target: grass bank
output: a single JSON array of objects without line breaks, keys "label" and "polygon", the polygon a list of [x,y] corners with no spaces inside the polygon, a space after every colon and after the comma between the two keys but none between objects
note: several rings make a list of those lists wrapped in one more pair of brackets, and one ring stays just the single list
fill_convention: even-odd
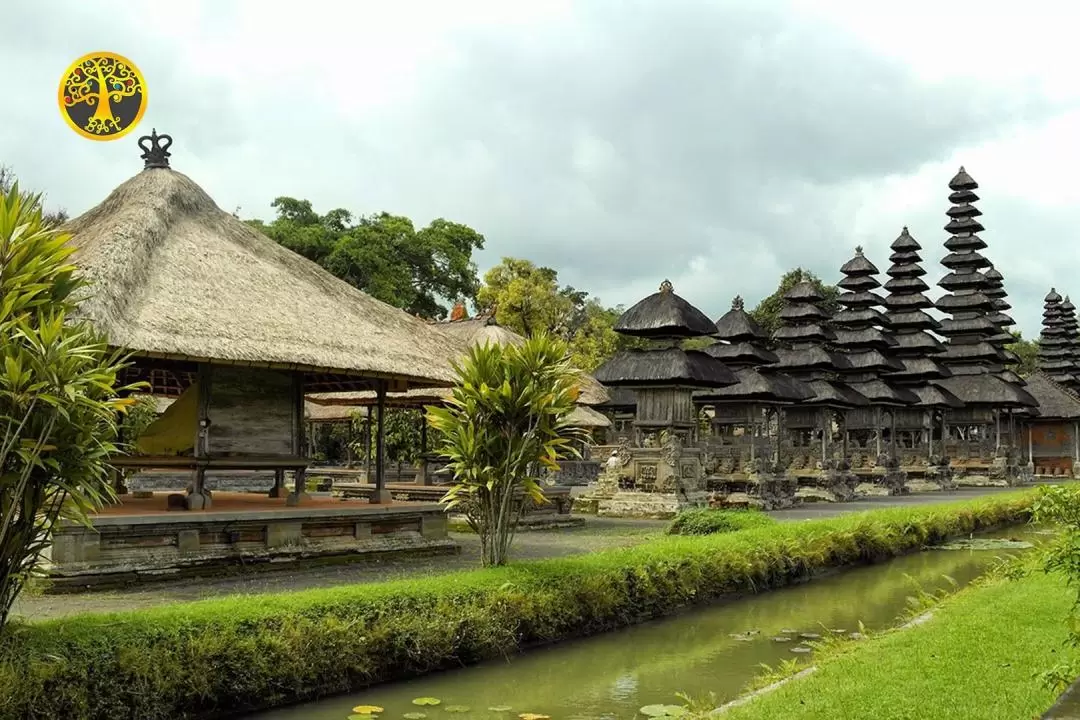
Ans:
[{"label": "grass bank", "polygon": [[1068,633],[1064,622],[1076,594],[1067,589],[1063,578],[1035,570],[1018,579],[998,578],[966,588],[935,607],[927,621],[905,629],[887,632],[847,646],[826,649],[813,663],[818,669],[721,716],[727,720],[803,719],[818,718],[874,718],[878,720],[1021,720],[1038,716],[1052,704],[1056,696],[1039,677],[1075,651],[1063,647]]},{"label": "grass bank", "polygon": [[886,559],[954,536],[1027,520],[1034,493],[1022,491],[979,500],[915,508],[901,508],[697,537],[666,536],[632,548],[413,580],[211,600],[121,614],[82,616],[12,627],[0,640],[0,718],[208,718],[271,707],[500,656],[526,646],[615,629],[737,593],[755,592],[792,583],[829,568]]}]

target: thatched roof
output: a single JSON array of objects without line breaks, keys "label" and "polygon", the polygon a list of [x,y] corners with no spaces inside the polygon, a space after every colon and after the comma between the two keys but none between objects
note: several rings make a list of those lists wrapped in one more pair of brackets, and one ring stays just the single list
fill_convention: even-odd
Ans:
[{"label": "thatched roof", "polygon": [[310,422],[349,422],[356,416],[366,417],[369,412],[368,408],[343,405],[322,405],[305,400],[305,419]]},{"label": "thatched roof", "polygon": [[1038,417],[1042,419],[1075,419],[1080,418],[1080,396],[1041,371],[1036,371],[1027,377],[1027,383],[1024,389],[1038,401]]},{"label": "thatched roof", "polygon": [[608,427],[612,424],[609,418],[599,412],[588,407],[579,405],[567,416],[567,422],[574,427],[585,428],[595,428]]},{"label": "thatched roof", "polygon": [[[464,355],[468,347],[487,344],[520,346],[526,341],[525,337],[499,325],[489,316],[479,316],[475,318],[437,323],[432,324],[441,334],[450,336],[454,340],[441,350],[452,352],[443,359],[447,366]],[[386,405],[406,407],[417,407],[425,405],[442,404],[450,394],[449,389],[439,388],[409,390],[405,392],[386,393]],[[377,404],[377,394],[371,390],[348,392],[314,393],[308,396],[310,400],[322,404],[368,406]],[[608,401],[608,391],[592,376],[586,373],[580,373],[578,405],[598,405]]]},{"label": "thatched roof", "polygon": [[745,310],[744,302],[740,295],[733,299],[731,309],[715,322],[715,335],[721,339],[731,342],[767,340],[769,335]]},{"label": "thatched roof", "polygon": [[737,384],[738,378],[722,362],[701,351],[672,348],[658,349],[637,349],[620,351],[596,370],[596,378],[608,386],[650,386],[673,385],[708,388]]},{"label": "thatched roof", "polygon": [[448,385],[454,380],[440,350],[450,341],[424,322],[363,293],[308,260],[279,245],[223,210],[189,177],[167,168],[148,168],[115,189],[102,203],[67,224],[63,229],[73,234],[74,260],[83,276],[92,283],[90,295],[79,311],[107,336],[111,344],[144,356],[275,367],[358,376],[398,379],[414,386]]},{"label": "thatched roof", "polygon": [[612,387],[609,391],[609,400],[600,406],[612,410],[633,410],[636,406],[636,393],[634,389],[629,387]]},{"label": "thatched roof", "polygon": [[950,392],[966,404],[1005,407],[1036,407],[1038,403],[1025,389],[1003,380],[995,375],[983,372],[979,374],[957,375],[935,381],[936,385]]},{"label": "thatched roof", "polygon": [[714,335],[717,327],[698,309],[674,292],[671,282],[665,280],[661,285],[659,291],[646,297],[624,312],[615,323],[614,330],[621,334],[649,338],[685,338]]},{"label": "thatched roof", "polygon": [[467,346],[490,344],[503,346],[508,345],[520,346],[526,341],[525,337],[497,324],[492,317],[482,315],[474,318],[436,323],[435,326],[441,331],[455,337]]},{"label": "thatched roof", "polygon": [[813,398],[816,394],[808,385],[781,374],[774,374],[761,371],[756,368],[748,367],[735,371],[739,381],[737,385],[695,392],[694,397],[696,402],[742,403],[757,402],[784,403],[795,403]]}]

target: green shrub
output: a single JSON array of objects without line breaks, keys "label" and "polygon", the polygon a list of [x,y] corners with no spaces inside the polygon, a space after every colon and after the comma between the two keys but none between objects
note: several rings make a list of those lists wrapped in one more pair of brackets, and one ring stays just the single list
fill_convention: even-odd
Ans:
[{"label": "green shrub", "polygon": [[725,533],[773,525],[778,522],[764,513],[752,510],[716,509],[702,508],[682,511],[672,520],[667,529],[667,534],[678,535],[709,535],[719,533]]},{"label": "green shrub", "polygon": [[612,630],[736,593],[757,592],[791,583],[827,568],[885,559],[954,536],[1028,520],[1032,494],[1017,492],[951,505],[896,509],[698,537],[667,536],[630,548],[411,580],[209,600],[118,614],[80,616],[10,627],[0,639],[0,718],[207,718],[267,708],[510,654],[526,646]]}]

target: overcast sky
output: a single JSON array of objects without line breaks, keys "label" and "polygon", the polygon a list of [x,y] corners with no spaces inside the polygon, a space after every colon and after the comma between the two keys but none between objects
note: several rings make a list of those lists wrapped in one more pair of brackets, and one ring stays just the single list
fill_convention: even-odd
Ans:
[{"label": "overcast sky", "polygon": [[446,0],[126,2],[106,11],[91,2],[6,3],[0,59],[7,69],[0,161],[73,215],[86,211],[141,167],[135,134],[108,143],[87,141],[64,125],[56,105],[56,87],[66,66],[83,53],[103,49],[128,56],[146,75],[150,104],[139,130],[171,133],[173,167],[193,177],[227,210],[270,220],[274,196],[309,198],[320,212],[341,206],[360,214],[386,210],[425,223],[438,215],[471,225],[487,237],[481,270],[510,254],[555,267],[561,279],[610,303],[631,304],[669,278],[678,293],[717,318],[740,293],[750,306],[773,290],[781,272],[802,264],[832,283],[858,243],[884,272],[890,243],[906,223],[923,246],[928,283],[941,278],[948,181],[961,163],[980,182],[988,256],[1003,273],[1024,336],[1037,334],[1042,298],[1050,287],[1080,295],[1080,185],[1074,176],[1080,151],[1079,6],[1067,0],[879,3],[820,0],[650,0]]}]

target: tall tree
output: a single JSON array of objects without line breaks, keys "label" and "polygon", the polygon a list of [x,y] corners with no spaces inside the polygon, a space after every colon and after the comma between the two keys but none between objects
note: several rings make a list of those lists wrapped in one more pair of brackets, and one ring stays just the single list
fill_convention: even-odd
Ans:
[{"label": "tall tree", "polygon": [[783,296],[794,286],[803,281],[810,281],[825,297],[825,307],[830,313],[837,310],[836,300],[840,291],[833,285],[828,285],[812,272],[799,267],[785,273],[782,277],[777,288],[773,293],[762,300],[749,314],[767,331],[771,333],[775,332],[780,326],[779,314],[783,308]]},{"label": "tall tree", "polygon": [[475,301],[480,285],[476,266],[472,259],[473,250],[483,249],[484,237],[468,226],[439,218],[418,230],[409,218],[384,213],[355,217],[346,209],[334,209],[320,216],[309,201],[280,196],[272,204],[278,217],[269,223],[251,219],[248,223],[282,245],[319,264],[333,274],[376,298],[427,319],[440,319],[448,312],[445,301],[460,298]]},{"label": "tall tree", "polygon": [[1022,376],[1026,376],[1033,372],[1037,369],[1038,341],[1023,339],[1021,331],[1010,331],[1015,339],[1014,342],[1005,346],[1006,349],[1011,351],[1019,357],[1019,362],[1015,368],[1015,371]]},{"label": "tall tree", "polygon": [[504,257],[500,263],[484,274],[484,282],[477,296],[478,310],[490,312],[494,309],[496,322],[525,336],[543,333],[554,334],[568,343],[575,367],[590,372],[618,350],[637,344],[637,340],[614,333],[613,325],[623,311],[622,307],[609,308],[585,292],[568,285],[560,287],[557,271],[519,258]]}]

